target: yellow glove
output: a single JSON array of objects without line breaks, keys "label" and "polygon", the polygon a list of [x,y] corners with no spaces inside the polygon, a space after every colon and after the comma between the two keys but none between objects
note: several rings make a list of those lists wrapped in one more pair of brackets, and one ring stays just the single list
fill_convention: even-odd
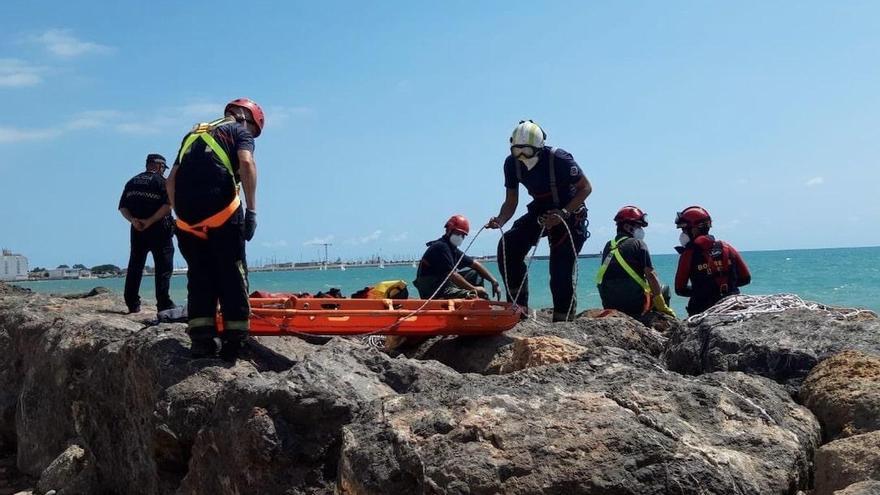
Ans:
[{"label": "yellow glove", "polygon": [[653,309],[661,313],[663,313],[674,318],[678,318],[675,313],[667,304],[662,294],[658,294],[653,297]]}]

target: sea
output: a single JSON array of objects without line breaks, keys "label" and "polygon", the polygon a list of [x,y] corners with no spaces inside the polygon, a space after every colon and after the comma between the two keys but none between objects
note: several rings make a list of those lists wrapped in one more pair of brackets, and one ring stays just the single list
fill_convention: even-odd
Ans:
[{"label": "sea", "polygon": [[[835,306],[869,309],[880,313],[880,247],[761,251],[741,252],[752,273],[752,283],[741,289],[744,294],[758,295],[775,294],[795,294],[806,300]],[[402,279],[411,284],[410,297],[417,297],[417,292],[411,285],[416,269],[410,264],[379,267],[348,267],[344,271],[335,266],[324,270],[271,271],[251,272],[249,278],[251,290],[275,292],[318,292],[338,287],[346,296],[381,281]],[[20,282],[15,284],[43,293],[65,294],[86,292],[99,285],[122,295],[124,278]],[[578,259],[577,274],[578,309],[597,308],[602,305],[594,282],[600,259],[596,258]],[[549,289],[549,266],[547,260],[534,259],[530,267],[530,308],[552,307],[552,301]],[[678,259],[678,254],[652,255],[653,263],[663,284],[672,285]],[[171,283],[172,298],[178,305],[186,302],[186,275],[175,275]],[[141,287],[141,296],[145,302],[155,303],[153,278],[145,275]],[[673,295],[671,305],[680,317],[685,314],[686,299]],[[485,262],[486,266],[498,276],[498,268],[495,262]]]}]

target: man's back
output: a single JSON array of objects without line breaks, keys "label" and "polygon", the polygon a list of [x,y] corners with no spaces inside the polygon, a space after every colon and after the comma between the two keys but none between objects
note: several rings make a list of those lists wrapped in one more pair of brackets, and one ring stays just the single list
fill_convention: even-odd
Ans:
[{"label": "man's back", "polygon": [[160,208],[169,203],[165,183],[165,179],[161,174],[145,171],[135,176],[128,181],[125,186],[119,202],[119,208],[127,208],[133,217],[143,219],[151,217]]},{"label": "man's back", "polygon": [[204,139],[196,139],[179,159],[175,182],[175,210],[181,219],[191,224],[197,223],[225,208],[237,194],[237,184],[239,180],[238,150],[254,151],[254,139],[245,127],[236,122],[229,122],[207,132],[229,160],[230,169],[225,166],[224,161]]}]

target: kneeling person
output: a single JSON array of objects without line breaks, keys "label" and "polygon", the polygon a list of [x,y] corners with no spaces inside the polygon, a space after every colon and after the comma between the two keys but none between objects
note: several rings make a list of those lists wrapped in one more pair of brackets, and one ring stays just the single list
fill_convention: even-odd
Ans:
[{"label": "kneeling person", "polygon": [[653,266],[648,248],[644,240],[644,227],[648,226],[645,213],[636,206],[623,206],[614,217],[617,228],[617,235],[603,248],[602,261],[596,281],[604,309],[615,309],[636,318],[643,315],[652,308],[675,318],[675,313],[668,305],[662,293],[661,286]]},{"label": "kneeling person", "polygon": [[[495,297],[500,297],[499,283],[482,264],[463,254],[459,247],[469,232],[469,222],[463,215],[454,215],[445,223],[445,233],[441,238],[427,243],[428,248],[421,259],[413,285],[417,288],[422,299],[428,299],[437,291],[436,299],[463,299],[476,297],[489,298],[486,290],[482,285],[483,280],[488,280],[492,286],[492,292]],[[462,259],[455,272],[450,275],[459,259]]]}]

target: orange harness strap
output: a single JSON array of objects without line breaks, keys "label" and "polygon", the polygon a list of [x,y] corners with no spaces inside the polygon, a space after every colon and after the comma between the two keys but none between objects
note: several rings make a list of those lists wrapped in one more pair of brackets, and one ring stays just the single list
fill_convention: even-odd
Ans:
[{"label": "orange harness strap", "polygon": [[240,196],[237,194],[230,204],[225,208],[217,213],[194,225],[190,225],[179,218],[175,219],[177,228],[204,240],[208,238],[207,234],[208,229],[220,227],[237,211],[241,204]]}]

